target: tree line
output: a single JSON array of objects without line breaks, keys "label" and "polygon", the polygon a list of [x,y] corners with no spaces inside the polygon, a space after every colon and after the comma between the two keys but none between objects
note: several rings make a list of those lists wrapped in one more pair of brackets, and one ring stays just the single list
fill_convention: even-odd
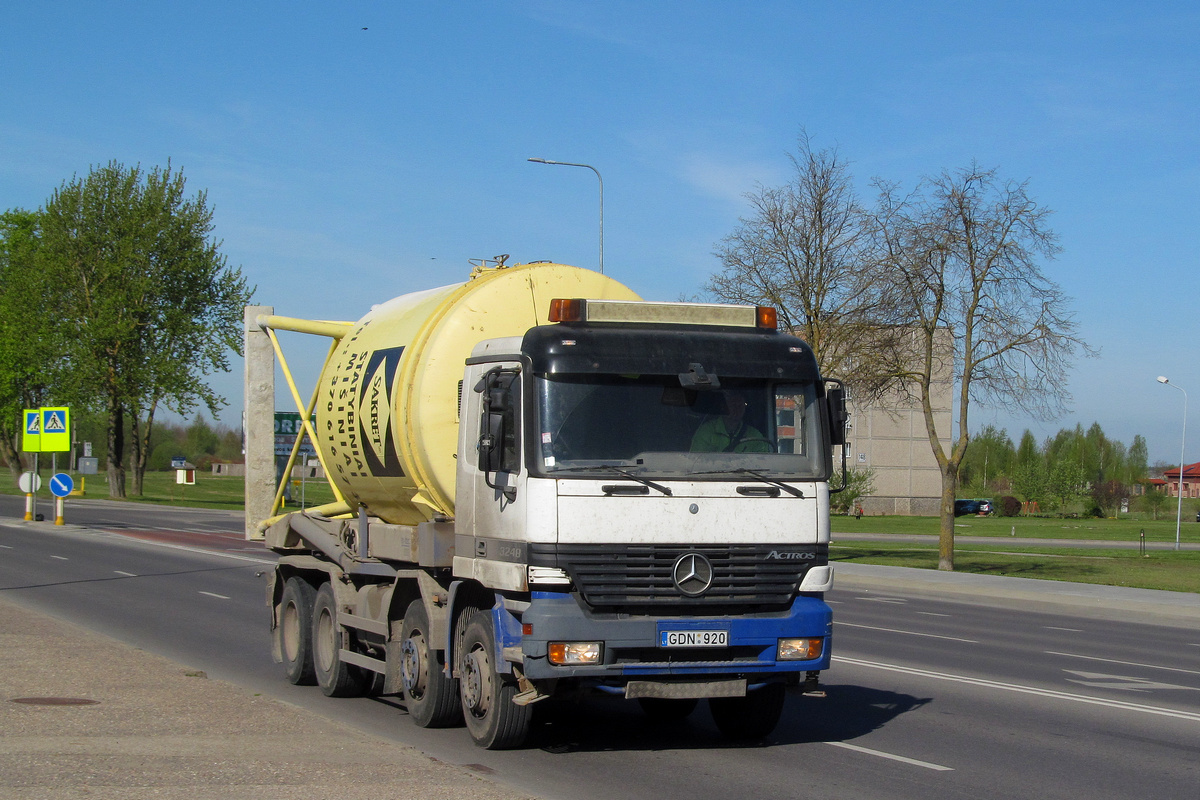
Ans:
[{"label": "tree line", "polygon": [[1039,443],[1031,431],[1025,430],[1016,446],[1004,429],[986,426],[971,438],[961,472],[962,484],[967,494],[1000,498],[1008,496],[1020,501],[1025,511],[1063,514],[1076,513],[1114,517],[1124,501],[1139,497],[1148,510],[1155,513],[1165,500],[1165,493],[1144,485],[1154,472],[1148,462],[1148,449],[1144,438],[1137,434],[1130,445],[1107,438],[1098,422],[1085,430],[1081,424],[1072,429],[1063,429]]},{"label": "tree line", "polygon": [[[864,406],[887,395],[911,397],[922,410],[930,445],[941,474],[939,569],[954,569],[954,503],[969,442],[971,404],[983,400],[1048,418],[1062,412],[1070,398],[1061,379],[1077,357],[1092,353],[1078,335],[1069,298],[1043,269],[1061,250],[1049,222],[1051,211],[1033,198],[1027,181],[1010,180],[976,163],[929,175],[907,189],[895,181],[876,177],[871,183],[873,202],[864,202],[856,192],[848,163],[836,149],[816,150],[803,132],[791,160],[792,176],[782,187],[760,186],[746,196],[751,210],[714,249],[721,266],[706,283],[707,294],[721,301],[776,306],[782,324],[812,345],[823,375],[844,380]],[[934,403],[944,379],[955,385],[954,430],[937,430]]]},{"label": "tree line", "polygon": [[63,182],[37,210],[14,208],[0,214],[0,456],[15,476],[20,470],[20,409],[65,404],[78,414],[95,413],[103,419],[105,463],[111,497],[125,497],[127,469],[134,494],[142,493],[142,477],[152,456],[156,413],[165,408],[185,418],[201,404],[214,416],[226,402],[206,384],[207,375],[229,369],[229,353],[240,353],[242,310],[253,294],[239,268],[229,266],[214,235],[213,212],[203,191],[189,196],[184,175],[169,165],[146,170],[114,161]]}]

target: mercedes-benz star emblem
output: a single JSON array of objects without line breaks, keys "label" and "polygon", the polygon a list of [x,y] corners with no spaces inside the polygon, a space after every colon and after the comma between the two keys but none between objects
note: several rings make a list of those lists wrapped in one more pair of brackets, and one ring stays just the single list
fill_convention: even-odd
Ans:
[{"label": "mercedes-benz star emblem", "polygon": [[713,568],[711,563],[704,555],[697,553],[687,553],[679,557],[673,566],[672,575],[675,586],[682,594],[693,597],[704,594],[711,587],[713,579]]}]

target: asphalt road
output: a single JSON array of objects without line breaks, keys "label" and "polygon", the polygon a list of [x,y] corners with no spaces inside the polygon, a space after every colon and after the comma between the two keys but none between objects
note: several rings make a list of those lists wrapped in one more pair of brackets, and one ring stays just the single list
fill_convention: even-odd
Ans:
[{"label": "asphalt road", "polygon": [[[239,538],[240,518],[233,514],[99,503],[94,524],[120,528],[124,534],[57,528],[51,525],[0,524],[0,590],[7,599],[65,618],[225,679],[402,742],[542,797],[587,799],[775,797],[802,798],[1197,798],[1200,781],[1200,627],[1127,623],[1061,613],[1031,613],[1009,603],[993,605],[927,599],[883,586],[830,592],[835,618],[834,664],[824,676],[827,698],[791,697],[783,722],[764,745],[733,748],[721,739],[703,707],[684,723],[651,725],[633,704],[605,699],[539,706],[540,723],[527,750],[494,753],[476,749],[462,729],[422,730],[409,723],[397,698],[330,700],[313,687],[290,687],[269,655],[263,577],[270,555]],[[0,501],[0,520],[18,518]],[[162,543],[129,538],[130,532]]]}]

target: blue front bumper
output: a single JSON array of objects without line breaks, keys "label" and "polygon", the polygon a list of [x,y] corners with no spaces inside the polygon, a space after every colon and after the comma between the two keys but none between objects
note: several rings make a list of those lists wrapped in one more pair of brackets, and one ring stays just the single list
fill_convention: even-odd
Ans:
[{"label": "blue front bumper", "polygon": [[[522,636],[520,642],[524,660],[521,671],[530,679],[569,678],[623,679],[676,676],[722,676],[768,679],[829,668],[831,646],[832,618],[830,606],[815,597],[796,597],[790,609],[782,612],[703,617],[642,616],[629,614],[592,614],[583,609],[570,594],[534,593],[530,606],[521,613],[521,624],[532,627],[532,634]],[[549,642],[602,642],[604,662],[596,665],[552,666],[546,658]],[[728,631],[728,647],[679,650],[660,646],[664,631]],[[803,661],[777,661],[778,640],[782,638],[823,638],[824,644],[820,658]]]}]

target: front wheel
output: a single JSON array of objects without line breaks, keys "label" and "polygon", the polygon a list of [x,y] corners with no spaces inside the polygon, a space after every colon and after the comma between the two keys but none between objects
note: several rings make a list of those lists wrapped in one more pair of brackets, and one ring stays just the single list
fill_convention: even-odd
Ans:
[{"label": "front wheel", "polygon": [[781,683],[773,683],[748,693],[743,697],[709,699],[710,710],[717,727],[723,735],[732,740],[747,741],[760,739],[768,735],[777,725],[781,715],[785,699],[785,686]]},{"label": "front wheel", "polygon": [[342,638],[341,628],[337,621],[337,604],[332,586],[326,581],[317,593],[312,618],[313,659],[317,682],[325,695],[331,697],[350,697],[362,695],[367,687],[367,677],[362,669],[343,662],[340,657]]},{"label": "front wheel", "polygon": [[401,670],[405,701],[409,714],[419,727],[446,727],[462,723],[462,713],[456,681],[445,675],[430,641],[430,626],[424,601],[420,597],[409,604],[403,622]]},{"label": "front wheel", "polygon": [[466,726],[476,744],[490,750],[514,748],[520,746],[528,735],[532,716],[531,706],[518,706],[512,701],[518,691],[515,682],[498,672],[495,660],[496,649],[490,614],[476,611],[467,623],[458,656],[460,697]]}]

